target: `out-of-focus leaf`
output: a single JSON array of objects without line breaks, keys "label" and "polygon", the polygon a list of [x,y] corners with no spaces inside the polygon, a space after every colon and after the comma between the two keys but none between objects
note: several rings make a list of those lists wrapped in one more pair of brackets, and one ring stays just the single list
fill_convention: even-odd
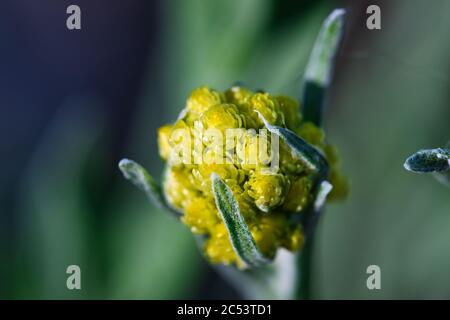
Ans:
[{"label": "out-of-focus leaf", "polygon": [[407,159],[404,164],[404,168],[409,171],[422,173],[437,172],[442,172],[450,170],[450,149],[435,148],[437,149],[432,149],[420,150],[409,157]]},{"label": "out-of-focus leaf", "polygon": [[178,217],[180,214],[167,203],[162,192],[161,188],[151,176],[147,171],[147,170],[137,163],[132,160],[126,159],[122,159],[119,163],[119,167],[123,174],[125,178],[133,183],[137,187],[143,191],[151,202],[159,207],[159,208],[166,209],[173,214]]},{"label": "out-of-focus leaf", "polygon": [[324,22],[320,31],[309,59],[304,78],[301,100],[303,110],[303,114],[306,121],[310,121],[318,125],[322,122],[323,107],[326,90],[331,80],[335,57],[337,51],[342,38],[345,13],[345,9],[335,9]]},{"label": "out-of-focus leaf", "polygon": [[243,217],[240,212],[239,205],[234,196],[231,189],[223,182],[217,174],[213,173],[211,176],[212,183],[212,187],[217,208],[224,222],[229,234],[231,243],[237,255],[250,267],[259,267],[270,262],[270,259],[266,258],[259,250]]},{"label": "out-of-focus leaf", "polygon": [[418,173],[433,173],[434,176],[438,181],[447,186],[450,186],[450,149],[444,148],[438,148],[434,149],[430,149],[420,150],[409,157],[407,159],[404,164],[404,167],[406,170]]}]

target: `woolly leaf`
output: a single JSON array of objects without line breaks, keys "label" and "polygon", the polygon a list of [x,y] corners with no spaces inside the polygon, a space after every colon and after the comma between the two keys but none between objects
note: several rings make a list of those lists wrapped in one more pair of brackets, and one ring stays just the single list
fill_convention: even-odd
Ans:
[{"label": "woolly leaf", "polygon": [[321,176],[325,178],[327,173],[327,162],[325,158],[320,151],[313,146],[309,144],[304,140],[289,129],[272,125],[264,118],[262,114],[256,111],[268,130],[271,132],[276,134],[282,138],[291,148],[302,162],[308,169],[317,173]]},{"label": "woolly leaf", "polygon": [[119,167],[123,174],[125,178],[131,182],[145,193],[148,199],[155,205],[163,209],[167,209],[176,216],[179,216],[179,213],[168,205],[162,193],[161,187],[156,182],[150,175],[147,170],[137,163],[132,160],[126,159],[122,159],[119,163]]},{"label": "woolly leaf", "polygon": [[420,150],[412,155],[405,161],[404,166],[407,170],[414,172],[424,173],[433,172],[442,172],[446,171],[450,169],[450,150],[448,149],[436,148],[438,149],[434,149]]},{"label": "woolly leaf", "polygon": [[317,125],[321,125],[325,92],[331,80],[335,57],[343,35],[345,11],[344,9],[336,9],[330,14],[324,22],[317,38],[307,66],[304,78],[301,101],[302,102],[304,119],[312,122]]},{"label": "woolly leaf", "polygon": [[231,189],[220,178],[217,174],[213,173],[211,174],[212,187],[216,205],[228,231],[231,243],[237,255],[250,267],[259,267],[270,262],[270,259],[266,258],[259,250],[243,217],[240,212],[239,206],[237,200],[235,199]]}]

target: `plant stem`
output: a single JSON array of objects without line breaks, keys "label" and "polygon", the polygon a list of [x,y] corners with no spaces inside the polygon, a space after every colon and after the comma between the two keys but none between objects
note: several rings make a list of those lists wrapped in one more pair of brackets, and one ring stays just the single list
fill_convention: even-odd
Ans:
[{"label": "plant stem", "polygon": [[312,267],[311,269],[314,243],[314,232],[310,232],[312,233],[307,238],[303,249],[299,255],[297,263],[299,276],[297,281],[297,285],[296,298],[299,299],[306,300],[311,299],[311,287]]}]

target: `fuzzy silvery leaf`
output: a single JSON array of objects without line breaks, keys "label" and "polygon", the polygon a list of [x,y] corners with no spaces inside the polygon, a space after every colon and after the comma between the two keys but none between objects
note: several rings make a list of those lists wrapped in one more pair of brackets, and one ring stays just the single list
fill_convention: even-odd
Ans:
[{"label": "fuzzy silvery leaf", "polygon": [[289,129],[277,126],[272,125],[264,118],[262,114],[256,111],[263,122],[266,128],[271,132],[281,137],[291,148],[298,157],[302,162],[308,169],[317,173],[326,178],[328,163],[325,158],[320,151],[313,146],[309,144],[303,139]]},{"label": "fuzzy silvery leaf", "polygon": [[180,215],[179,213],[168,205],[162,193],[161,187],[159,185],[151,176],[147,171],[147,170],[137,163],[132,160],[126,159],[122,159],[119,163],[119,167],[123,174],[125,178],[133,183],[137,187],[143,191],[151,202],[161,208],[167,209],[176,216]]},{"label": "fuzzy silvery leaf", "polygon": [[435,149],[431,149],[421,150],[412,155],[405,161],[404,166],[407,170],[418,173],[432,173],[437,180],[447,186],[450,186],[450,148],[437,148]]},{"label": "fuzzy silvery leaf", "polygon": [[312,52],[309,59],[305,73],[301,99],[304,117],[306,121],[310,121],[318,125],[322,123],[322,118],[324,98],[326,90],[331,80],[335,57],[337,52],[343,35],[345,11],[344,9],[336,9],[330,14],[324,22],[317,38]]},{"label": "fuzzy silvery leaf", "polygon": [[444,172],[450,169],[450,149],[437,148],[435,149],[420,150],[412,155],[405,161],[404,165],[405,169],[414,172],[424,173],[435,172]]},{"label": "fuzzy silvery leaf", "polygon": [[267,258],[260,252],[244,219],[240,212],[239,205],[233,194],[232,190],[220,178],[216,173],[211,174],[212,188],[217,208],[226,227],[230,238],[231,243],[237,255],[250,267],[259,267],[270,262],[271,260]]},{"label": "fuzzy silvery leaf", "polygon": [[326,198],[331,191],[333,187],[328,181],[324,180],[325,181],[322,181],[319,187],[314,204],[314,210],[319,211],[323,206],[325,204]]}]

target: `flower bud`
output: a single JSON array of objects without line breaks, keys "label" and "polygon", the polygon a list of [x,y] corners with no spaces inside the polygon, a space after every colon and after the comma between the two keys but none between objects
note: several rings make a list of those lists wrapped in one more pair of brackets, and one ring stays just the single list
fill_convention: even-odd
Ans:
[{"label": "flower bud", "polygon": [[289,188],[289,180],[285,178],[285,176],[281,174],[255,172],[246,183],[245,187],[248,191],[249,196],[254,199],[256,206],[262,211],[267,213],[278,206],[282,204]]},{"label": "flower bud", "polygon": [[[311,123],[303,122],[297,101],[285,96],[272,97],[269,93],[256,93],[241,87],[235,86],[223,93],[204,87],[195,89],[187,100],[186,106],[174,124],[161,127],[158,131],[159,152],[167,167],[163,184],[163,190],[167,203],[182,213],[181,221],[189,227],[193,233],[205,235],[204,253],[212,263],[234,264],[241,268],[245,265],[233,249],[228,232],[216,206],[212,189],[211,174],[216,173],[231,190],[239,206],[239,210],[257,246],[266,257],[274,257],[278,249],[282,247],[292,251],[300,249],[304,241],[303,231],[296,215],[302,214],[315,198],[312,172],[281,138],[275,143],[259,117],[258,112],[272,125],[286,127],[320,150],[326,159],[328,166],[328,181],[334,186],[329,199],[342,198],[347,192],[347,184],[339,169],[339,159],[335,148],[326,142],[324,131]],[[275,158],[279,166],[272,167]]]}]

